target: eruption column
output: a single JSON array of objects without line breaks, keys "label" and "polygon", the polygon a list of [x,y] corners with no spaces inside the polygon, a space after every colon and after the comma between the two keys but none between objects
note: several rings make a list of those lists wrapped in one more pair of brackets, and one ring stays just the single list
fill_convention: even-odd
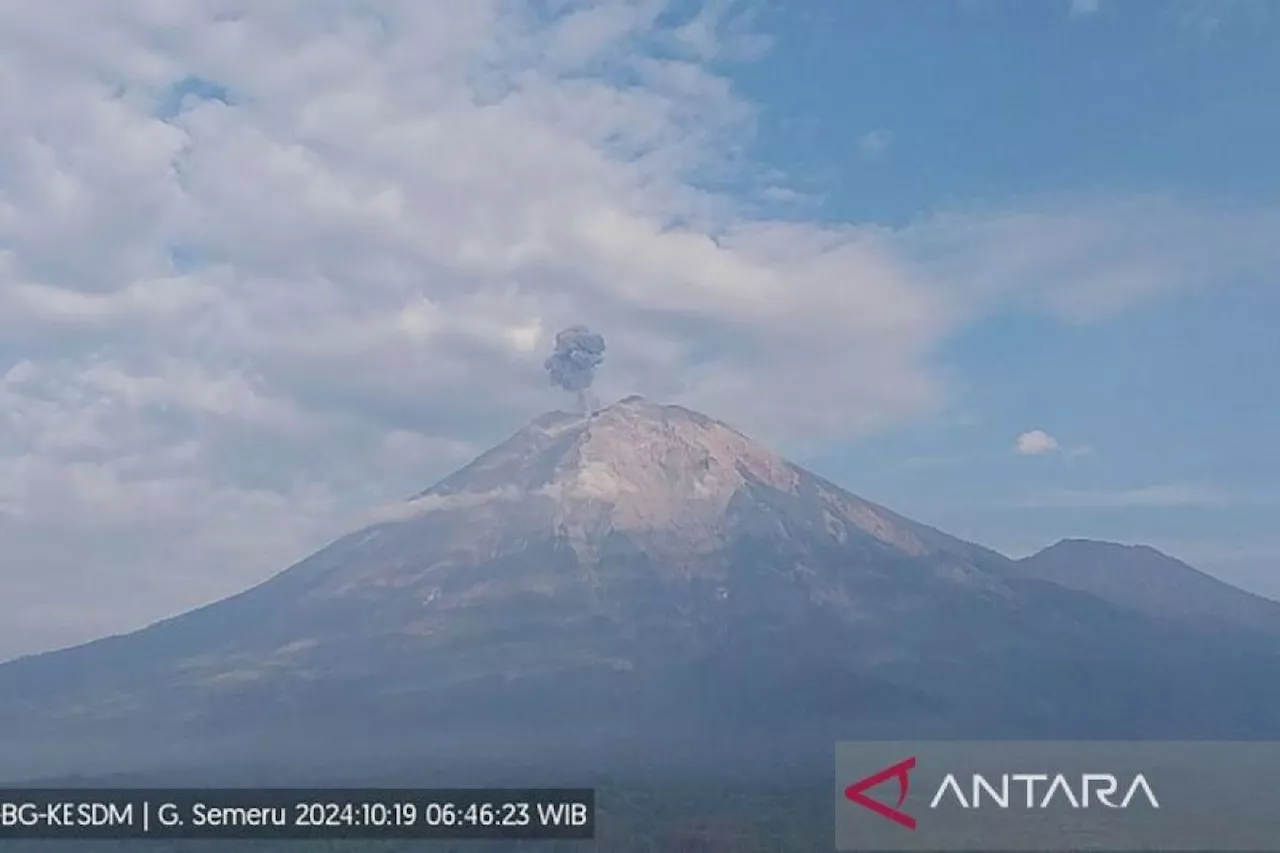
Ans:
[{"label": "eruption column", "polygon": [[585,414],[590,411],[588,391],[593,382],[596,368],[602,361],[606,346],[603,337],[584,326],[572,326],[561,331],[556,335],[554,353],[544,361],[551,384],[577,394],[579,408]]}]

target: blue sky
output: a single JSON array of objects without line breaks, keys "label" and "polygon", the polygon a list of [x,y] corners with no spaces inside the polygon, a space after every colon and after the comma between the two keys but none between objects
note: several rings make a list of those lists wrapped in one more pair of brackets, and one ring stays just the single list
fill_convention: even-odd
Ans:
[{"label": "blue sky", "polygon": [[573,402],[547,384],[541,365],[559,328],[585,322],[609,341],[595,391],[605,401],[635,393],[692,407],[733,424],[862,495],[976,541],[1021,555],[1070,535],[1149,543],[1250,588],[1280,596],[1275,379],[1280,259],[1279,9],[1268,0],[961,0],[915,4],[893,0],[432,0],[157,3],[117,0],[62,14],[57,3],[6,7],[0,38],[0,452],[0,658],[134,627],[254,584],[445,475],[541,412]]},{"label": "blue sky", "polygon": [[[1070,3],[979,0],[968,3],[817,2],[803,5],[804,13],[776,3],[758,21],[776,37],[768,58],[734,75],[745,91],[767,104],[761,130],[761,150],[828,200],[823,211],[832,218],[901,222],[939,205],[1013,201],[1047,193],[1174,192],[1220,202],[1271,202],[1280,190],[1280,175],[1267,165],[1280,125],[1271,94],[1280,66],[1276,50],[1277,14],[1267,3],[1100,2],[1072,15]],[[882,127],[893,134],[889,157],[857,157],[860,139]]]},{"label": "blue sky", "polygon": [[[1280,12],[1264,4],[1099,3],[1094,6],[994,1],[967,4],[813,2],[802,15],[775,5],[757,21],[776,37],[768,57],[735,75],[741,87],[763,103],[759,149],[818,197],[820,216],[898,225],[942,209],[1026,203],[1047,197],[1166,193],[1205,207],[1272,205],[1280,194],[1280,111],[1274,103],[1280,76]],[[937,354],[957,380],[952,411],[813,458],[810,463],[863,491],[950,529],[1022,554],[1062,535],[1152,541],[1271,595],[1280,594],[1280,550],[1274,522],[1280,509],[1280,453],[1274,449],[1280,426],[1274,375],[1280,360],[1280,271],[1274,268],[1221,286],[1156,301],[1106,321],[1075,324],[1015,310],[993,315],[955,335]],[[1014,437],[1034,427],[1057,437],[1065,451],[1033,456],[1010,454]]]}]

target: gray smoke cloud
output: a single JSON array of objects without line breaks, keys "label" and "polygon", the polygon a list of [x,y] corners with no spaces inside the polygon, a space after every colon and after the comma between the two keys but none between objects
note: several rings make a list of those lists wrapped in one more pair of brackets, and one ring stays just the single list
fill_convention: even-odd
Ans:
[{"label": "gray smoke cloud", "polygon": [[555,352],[543,362],[552,385],[577,393],[580,407],[586,410],[588,406],[587,390],[593,382],[596,368],[603,360],[603,355],[606,347],[603,337],[584,326],[572,326],[559,332],[555,339]]}]

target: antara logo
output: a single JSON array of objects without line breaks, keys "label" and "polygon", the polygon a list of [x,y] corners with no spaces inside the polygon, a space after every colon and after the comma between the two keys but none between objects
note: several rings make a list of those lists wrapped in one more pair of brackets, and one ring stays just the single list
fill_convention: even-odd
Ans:
[{"label": "antara logo", "polygon": [[[1152,809],[1160,809],[1159,803],[1145,777],[1140,772],[1130,780],[1122,799],[1118,803],[1113,799],[1120,788],[1120,781],[1114,774],[1086,773],[1079,776],[1078,781],[1063,774],[1020,773],[1000,775],[998,787],[981,774],[973,774],[970,781],[970,795],[967,800],[956,775],[952,774],[946,776],[930,804],[930,808],[936,808],[948,793],[964,808],[978,808],[982,806],[984,795],[996,808],[1011,809],[1011,801],[1028,809],[1045,809],[1057,802],[1076,808],[1089,808],[1093,803],[1110,808],[1127,808],[1140,792]],[[1012,801],[1012,789],[1020,786],[1026,795]],[[1037,797],[1037,787],[1043,783],[1043,796]]]},{"label": "antara logo", "polygon": [[[844,790],[846,798],[867,809],[910,830],[914,830],[917,825],[916,819],[900,809],[909,795],[910,783],[909,772],[916,767],[917,761],[916,757],[911,757],[855,782]],[[899,794],[896,807],[891,807],[869,797],[864,792],[894,778],[898,781]]]},{"label": "antara logo", "polygon": [[[962,786],[956,774],[948,772],[932,797],[928,808],[935,809],[949,798],[967,810],[989,806],[1002,809],[1018,808],[1047,809],[1056,804],[1087,809],[1095,804],[1109,808],[1128,808],[1139,795],[1151,809],[1159,809],[1160,805],[1146,778],[1140,773],[1129,779],[1120,798],[1116,796],[1122,787],[1120,778],[1108,773],[1086,773],[1073,778],[1064,774],[1030,773],[1001,774],[996,784],[982,774],[969,774],[969,786]],[[887,767],[848,786],[843,793],[850,801],[909,830],[917,829],[916,818],[902,809],[910,790],[910,773],[918,764],[914,756]],[[892,806],[868,796],[867,791],[891,780],[897,780],[898,794],[896,805]],[[1024,796],[1013,796],[1019,788]]]}]

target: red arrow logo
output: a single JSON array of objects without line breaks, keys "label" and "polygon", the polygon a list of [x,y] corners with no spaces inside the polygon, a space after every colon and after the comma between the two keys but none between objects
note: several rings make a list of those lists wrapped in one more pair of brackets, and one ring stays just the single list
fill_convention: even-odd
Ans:
[{"label": "red arrow logo", "polygon": [[[900,810],[910,791],[909,772],[915,768],[917,761],[916,757],[911,757],[881,770],[856,782],[845,789],[845,798],[883,817],[911,830],[916,829],[917,823],[913,817]],[[898,779],[899,795],[895,808],[866,796],[866,791],[894,778]]]}]

